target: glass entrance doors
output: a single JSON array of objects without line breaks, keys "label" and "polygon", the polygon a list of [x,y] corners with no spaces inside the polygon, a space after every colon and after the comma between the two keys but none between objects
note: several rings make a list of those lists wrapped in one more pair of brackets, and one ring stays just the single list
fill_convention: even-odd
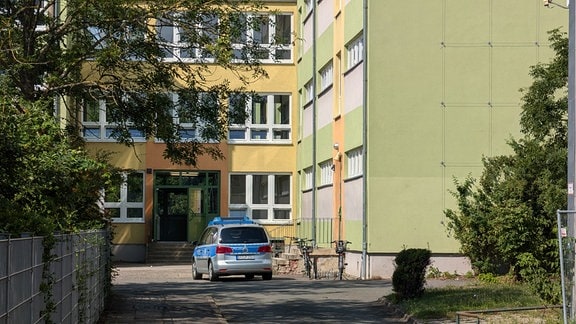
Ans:
[{"label": "glass entrance doors", "polygon": [[218,214],[218,197],[219,187],[218,174],[213,172],[208,173],[158,172],[155,175],[154,220],[154,240],[159,241],[192,241],[196,240],[210,219]]},{"label": "glass entrance doors", "polygon": [[162,241],[187,241],[188,205],[188,188],[159,188],[157,191],[157,220],[159,227],[159,235],[158,239]]}]

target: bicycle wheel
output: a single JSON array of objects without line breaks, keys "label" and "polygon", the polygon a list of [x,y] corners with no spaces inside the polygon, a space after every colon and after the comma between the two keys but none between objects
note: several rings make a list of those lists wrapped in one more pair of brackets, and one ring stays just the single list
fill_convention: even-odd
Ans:
[{"label": "bicycle wheel", "polygon": [[339,259],[338,266],[339,270],[338,279],[341,280],[343,279],[344,265],[343,255],[339,255]]},{"label": "bicycle wheel", "polygon": [[304,260],[305,264],[305,272],[306,276],[310,279],[312,278],[312,263],[310,259],[308,258],[307,258]]}]

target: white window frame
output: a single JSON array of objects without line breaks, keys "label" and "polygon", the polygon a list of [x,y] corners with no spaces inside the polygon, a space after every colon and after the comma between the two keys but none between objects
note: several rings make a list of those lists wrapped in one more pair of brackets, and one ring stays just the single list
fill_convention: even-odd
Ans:
[{"label": "white window frame", "polygon": [[305,190],[309,190],[313,188],[313,167],[308,167],[303,170],[303,183],[302,181],[303,186],[302,189]]},{"label": "white window frame", "polygon": [[[145,173],[141,171],[138,171],[129,173],[133,174],[142,174],[142,202],[128,202],[128,187],[127,182],[128,172],[122,172],[123,181],[120,187],[120,201],[116,202],[106,202],[104,198],[105,198],[105,192],[103,189],[102,196],[102,204],[104,209],[120,209],[120,217],[111,218],[114,223],[143,223],[145,215],[144,214],[144,202],[146,201],[145,192],[145,185],[146,181],[145,177]],[[130,208],[140,208],[142,211],[142,217],[137,218],[135,217],[127,217],[129,207]]]},{"label": "white window frame", "polygon": [[[113,123],[108,123],[106,117],[106,101],[102,99],[89,100],[98,104],[98,121],[86,121],[84,120],[86,105],[89,101],[84,101],[80,114],[81,114],[82,128],[81,133],[82,137],[88,142],[116,142],[116,140],[110,136],[116,125]],[[144,133],[134,128],[130,130],[134,142],[146,142],[145,134]],[[87,134],[95,134],[89,136]]]},{"label": "white window frame", "polygon": [[305,97],[304,101],[304,105],[306,105],[314,100],[314,89],[312,80],[311,80],[305,84],[304,87],[304,93]]},{"label": "white window frame", "polygon": [[359,147],[349,151],[346,153],[347,161],[347,174],[349,178],[359,176],[363,174],[363,156],[362,147]]},{"label": "white window frame", "polygon": [[[178,102],[179,96],[175,93],[169,93],[173,103],[173,107],[171,110],[173,118],[174,123],[180,127],[180,135],[182,141],[192,141],[196,140],[197,141],[201,140],[200,135],[199,137],[199,132],[201,128],[201,124],[197,121],[189,122],[181,122],[178,113]],[[188,133],[192,133],[194,135],[188,137],[184,136]]]},{"label": "white window frame", "polygon": [[304,0],[304,3],[303,8],[304,6],[303,15],[304,17],[308,17],[313,11],[313,1],[316,1],[314,0]]},{"label": "white window frame", "polygon": [[332,185],[334,180],[334,166],[333,159],[329,159],[329,160],[324,161],[319,164],[320,174],[320,186]]},{"label": "white window frame", "polygon": [[[261,44],[257,44],[263,49],[263,53],[267,53],[265,57],[255,58],[264,63],[292,63],[294,55],[292,36],[291,36],[289,41],[284,44],[275,44],[276,36],[276,23],[279,16],[289,16],[290,30],[294,31],[294,18],[292,13],[287,13],[281,12],[276,14],[258,13],[244,13],[247,20],[253,19],[259,17],[266,17],[269,19],[268,30],[268,38]],[[258,31],[249,26],[246,31],[246,42],[253,41]],[[233,43],[232,48],[236,51],[240,51],[247,45],[244,43]],[[288,58],[278,58],[277,51],[284,51],[288,53]],[[235,62],[242,62],[241,58],[238,57],[232,60]]]},{"label": "white window frame", "polygon": [[[47,15],[45,16],[50,16],[54,17],[54,13],[56,4],[58,2],[55,2],[51,4],[51,1],[45,0],[35,0],[35,3],[38,7],[38,12],[39,14],[43,12]],[[38,32],[48,31],[48,26],[45,24],[38,24],[35,29]]]},{"label": "white window frame", "polygon": [[333,85],[334,74],[333,63],[331,60],[330,62],[323,67],[319,72],[320,76],[320,91],[323,91],[329,88]]},{"label": "white window frame", "polygon": [[[230,198],[232,194],[230,187],[228,195],[229,207],[229,216],[246,216],[260,223],[267,224],[290,223],[292,219],[292,204],[293,198],[292,187],[292,175],[289,173],[256,173],[252,174],[248,173],[230,173],[229,178],[230,183],[232,176],[245,176],[245,201],[243,204],[231,203]],[[263,176],[267,177],[267,189],[265,197],[267,198],[267,202],[263,204],[259,204],[253,203],[253,186],[254,176]],[[275,204],[276,192],[276,176],[289,176],[289,184],[288,193],[290,202],[287,204]],[[268,217],[265,219],[253,219],[254,211],[266,211]],[[275,212],[288,212],[289,216],[287,219],[281,218],[275,218]]]},{"label": "white window frame", "polygon": [[347,55],[347,69],[349,70],[353,68],[360,63],[363,59],[364,43],[362,34],[354,39],[346,45]]},{"label": "white window frame", "polygon": [[[244,124],[233,124],[229,126],[229,137],[228,141],[230,144],[241,143],[248,143],[275,144],[282,143],[289,144],[292,140],[292,95],[285,93],[272,93],[266,94],[260,93],[256,96],[265,97],[266,105],[265,117],[266,123],[260,123],[258,124],[252,123],[252,117],[253,97],[248,98],[247,107],[249,107],[250,115]],[[288,99],[287,107],[288,111],[288,124],[275,123],[276,118],[276,96],[286,96]]]},{"label": "white window frame", "polygon": [[[107,40],[102,39],[106,37],[110,39],[114,39],[119,37],[119,35],[108,35],[100,29],[92,26],[87,27],[87,31],[92,37],[95,44],[95,49],[100,50],[106,47]],[[141,38],[139,39],[143,39],[146,37],[144,33],[136,32],[132,29],[130,25],[123,26],[124,31],[121,35],[125,37],[126,40],[131,40]],[[137,61],[143,59],[132,56],[125,58],[132,61]],[[93,58],[88,58],[88,60],[93,60]]]},{"label": "white window frame", "polygon": [[[183,57],[182,55],[184,47],[188,47],[190,44],[181,41],[180,32],[180,27],[177,25],[170,25],[158,26],[159,22],[163,22],[161,18],[156,18],[154,25],[155,31],[157,34],[158,42],[164,45],[166,49],[171,51],[172,57],[163,57],[163,60],[167,62],[181,61],[186,62],[205,62],[209,63],[214,62],[214,58],[210,56],[204,55],[203,48],[197,47],[190,49],[191,53],[190,57]],[[168,28],[172,30],[172,41],[162,41],[160,28]],[[204,26],[201,24],[196,25],[199,30]],[[215,17],[217,24],[219,21],[219,17]],[[178,13],[173,13],[174,15],[178,15]]]}]

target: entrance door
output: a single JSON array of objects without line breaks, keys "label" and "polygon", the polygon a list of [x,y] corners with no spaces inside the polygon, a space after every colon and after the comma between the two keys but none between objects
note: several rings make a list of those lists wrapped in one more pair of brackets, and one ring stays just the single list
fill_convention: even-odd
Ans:
[{"label": "entrance door", "polygon": [[189,199],[188,188],[157,188],[157,198],[156,213],[159,230],[157,234],[159,234],[157,238],[161,241],[187,241],[189,205]]}]

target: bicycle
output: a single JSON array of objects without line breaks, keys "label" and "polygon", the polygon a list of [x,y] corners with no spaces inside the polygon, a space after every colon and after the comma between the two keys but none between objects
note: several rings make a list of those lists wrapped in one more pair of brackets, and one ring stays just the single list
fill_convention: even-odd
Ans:
[{"label": "bicycle", "polygon": [[[311,243],[315,240],[311,239],[292,237],[286,237],[291,240],[290,245],[292,244],[292,241],[294,241],[300,251],[303,260],[304,270],[305,275],[311,280],[313,277],[313,264],[309,254],[313,251],[313,246],[308,244],[309,242]],[[315,268],[314,270],[314,279],[316,277]]]},{"label": "bicycle", "polygon": [[335,244],[335,251],[338,255],[338,280],[342,280],[345,267],[346,263],[344,261],[345,257],[345,253],[347,249],[347,245],[351,243],[351,242],[343,240],[339,240],[337,241],[333,241],[331,242]]}]

